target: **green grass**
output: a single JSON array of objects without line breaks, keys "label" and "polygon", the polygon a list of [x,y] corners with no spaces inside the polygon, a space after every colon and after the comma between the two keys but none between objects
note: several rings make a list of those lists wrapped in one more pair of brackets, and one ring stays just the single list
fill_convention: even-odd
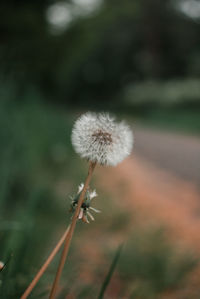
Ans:
[{"label": "green grass", "polygon": [[99,299],[103,299],[107,288],[110,282],[116,267],[118,261],[120,257],[123,246],[123,244],[121,244],[116,251],[116,252],[113,259],[108,272],[105,278],[105,280],[104,280],[101,288],[100,291],[98,298]]},{"label": "green grass", "polygon": [[190,272],[197,265],[197,260],[191,252],[189,252],[178,250],[167,240],[166,232],[162,229],[148,228],[150,229],[142,230],[138,229],[133,234],[128,241],[123,251],[119,264],[119,271],[121,276],[125,283],[125,290],[123,291],[129,290],[130,294],[130,298],[144,298],[148,299],[153,298],[160,298],[161,294],[167,291],[172,291],[182,288]]},{"label": "green grass", "polygon": [[186,79],[157,80],[138,82],[133,83],[126,87],[122,94],[123,102],[119,103],[118,109],[123,110],[129,115],[137,118],[143,124],[152,127],[191,134],[200,135],[200,82],[198,78],[184,78]]},{"label": "green grass", "polygon": [[[63,222],[69,222],[67,192],[71,190],[76,181],[76,175],[72,165],[76,163],[73,159],[70,136],[72,122],[68,113],[53,107],[44,104],[36,100],[31,100],[19,103],[10,97],[2,99],[0,103],[0,145],[0,220],[0,260],[6,261],[12,253],[12,258],[5,269],[1,274],[0,278],[2,281],[0,291],[0,298],[18,298],[31,279],[32,275],[44,259],[46,253],[51,242],[52,237],[59,228],[63,226]],[[60,198],[57,185],[61,179],[66,181],[66,195]]]},{"label": "green grass", "polygon": [[154,128],[177,132],[200,136],[200,110],[196,109],[197,110],[191,109],[182,108],[178,109],[162,109],[154,108],[156,109],[151,109],[142,115],[137,118],[138,119],[138,123],[140,123],[145,126],[149,126]]}]

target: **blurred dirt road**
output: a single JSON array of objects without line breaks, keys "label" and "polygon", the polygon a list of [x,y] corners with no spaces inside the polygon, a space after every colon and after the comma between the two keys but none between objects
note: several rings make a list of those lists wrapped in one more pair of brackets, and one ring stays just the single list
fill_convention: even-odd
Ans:
[{"label": "blurred dirt road", "polygon": [[195,183],[200,187],[200,138],[181,135],[163,132],[154,131],[146,129],[137,128],[134,130],[135,134],[135,147],[134,151],[146,159],[155,163],[159,167],[167,170],[181,177],[182,178]]}]

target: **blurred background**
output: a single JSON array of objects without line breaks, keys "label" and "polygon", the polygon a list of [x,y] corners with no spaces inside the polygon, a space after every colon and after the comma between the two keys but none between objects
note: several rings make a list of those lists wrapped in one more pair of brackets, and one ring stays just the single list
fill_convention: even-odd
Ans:
[{"label": "blurred background", "polygon": [[[87,171],[87,164],[74,153],[70,142],[71,129],[76,118],[85,111],[108,111],[127,121],[135,132],[135,149],[130,158],[116,168],[98,168],[91,186],[97,189],[98,196],[93,205],[102,211],[91,224],[78,223],[69,260],[65,269],[58,298],[97,298],[110,267],[117,254],[117,264],[105,294],[105,298],[166,298],[195,299],[200,297],[199,237],[200,225],[200,139],[200,0],[123,0],[73,0],[69,1],[37,0],[1,0],[0,37],[0,261],[8,264],[0,273],[0,299],[19,298],[63,232],[71,217],[69,210],[70,202],[69,195],[77,193],[77,186],[83,181]],[[58,262],[58,255],[29,298],[47,298]],[[117,249],[122,242],[124,246],[119,257]]]}]

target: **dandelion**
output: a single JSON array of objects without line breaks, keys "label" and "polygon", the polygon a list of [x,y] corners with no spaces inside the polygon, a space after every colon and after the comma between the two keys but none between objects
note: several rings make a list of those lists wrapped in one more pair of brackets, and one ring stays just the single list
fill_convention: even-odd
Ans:
[{"label": "dandelion", "polygon": [[78,188],[78,193],[72,201],[71,207],[74,212],[67,237],[66,238],[64,247],[59,265],[49,298],[51,299],[55,298],[61,274],[68,254],[69,248],[75,228],[78,219],[88,222],[88,216],[94,221],[94,216],[90,213],[90,209],[96,212],[100,212],[90,206],[91,199],[97,196],[96,191],[90,191],[88,187],[95,167],[97,163],[104,165],[110,165],[115,166],[129,155],[131,152],[133,144],[133,136],[131,131],[127,125],[123,122],[117,123],[113,117],[105,113],[97,114],[88,112],[80,117],[75,123],[72,132],[72,143],[76,152],[83,158],[86,158],[89,162],[89,168],[87,177],[84,184],[81,184]]},{"label": "dandelion", "polygon": [[76,122],[72,131],[72,143],[76,152],[83,158],[90,160],[88,161],[96,162],[102,165],[109,165],[114,166],[116,165],[128,156],[131,152],[133,144],[133,136],[131,131],[129,127],[123,122],[117,123],[113,117],[106,113],[102,113],[98,114],[88,112],[80,117]]},{"label": "dandelion", "polygon": [[[67,256],[78,218],[87,223],[89,222],[88,218],[94,221],[94,218],[90,211],[99,213],[100,211],[90,206],[93,198],[97,197],[96,190],[91,190],[89,186],[96,164],[115,166],[128,156],[131,152],[133,145],[133,136],[129,127],[123,122],[117,123],[113,117],[106,113],[97,114],[88,112],[80,117],[75,123],[72,132],[72,143],[76,152],[83,158],[86,158],[89,162],[89,169],[84,185],[83,183],[79,185],[77,194],[71,198],[71,211],[74,213],[70,224],[62,237],[34,278],[20,299],[26,299],[60,248],[63,243],[65,242],[58,268],[49,298],[51,299],[55,299],[56,294],[59,282]],[[0,267],[4,267],[4,265],[0,263]]]}]

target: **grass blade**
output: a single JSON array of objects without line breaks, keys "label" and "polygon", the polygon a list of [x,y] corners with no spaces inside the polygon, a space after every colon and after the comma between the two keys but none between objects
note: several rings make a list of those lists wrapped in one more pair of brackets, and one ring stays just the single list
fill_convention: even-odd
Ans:
[{"label": "grass blade", "polygon": [[110,266],[110,268],[107,274],[103,283],[99,294],[98,299],[103,299],[105,292],[109,284],[115,269],[118,261],[120,257],[121,252],[123,245],[124,244],[121,244],[116,251],[115,255],[112,262]]}]

